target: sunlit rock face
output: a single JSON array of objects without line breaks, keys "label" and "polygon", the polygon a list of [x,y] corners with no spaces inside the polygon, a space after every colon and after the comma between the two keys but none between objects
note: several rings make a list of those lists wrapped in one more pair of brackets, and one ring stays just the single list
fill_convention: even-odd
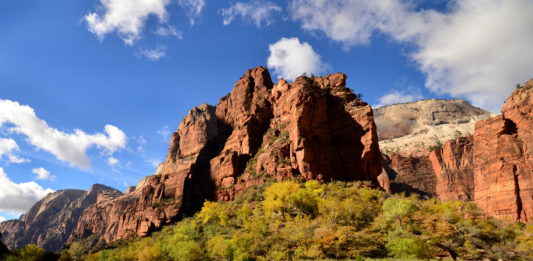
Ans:
[{"label": "sunlit rock face", "polygon": [[88,191],[68,189],[54,192],[49,194],[32,206],[32,208],[18,220],[10,220],[0,223],[0,231],[3,235],[3,240],[9,249],[13,250],[24,246],[31,243],[50,251],[55,251],[60,250],[72,234],[78,223],[78,220],[85,209],[94,204],[104,202],[122,195],[122,193],[112,188],[103,185],[95,184]]},{"label": "sunlit rock face", "polygon": [[293,84],[282,80],[274,84],[267,69],[263,67],[257,67],[246,72],[237,82],[231,92],[220,100],[217,106],[202,105],[191,110],[183,119],[177,131],[172,136],[167,157],[155,175],[146,178],[126,194],[109,201],[96,204],[86,209],[81,217],[70,241],[96,234],[108,242],[120,239],[146,235],[165,224],[193,213],[200,208],[204,200],[232,200],[238,192],[249,186],[261,184],[270,179],[282,180],[294,177],[324,181],[335,180],[366,180],[377,186],[377,177],[382,169],[376,128],[371,107],[346,88],[346,75],[339,73],[322,77],[298,77]]},{"label": "sunlit rock face", "polygon": [[522,87],[514,91],[504,104],[502,108],[502,115],[477,123],[474,135],[474,170],[475,202],[491,216],[506,218],[525,221],[531,220],[533,213],[533,103],[532,97],[533,91],[533,80],[531,80]]},{"label": "sunlit rock face", "polygon": [[[390,127],[385,126],[390,132],[377,132],[383,135],[390,136],[392,141],[385,140],[380,142],[381,149],[391,148],[397,140],[405,137],[424,144],[419,151],[403,150],[401,146],[384,156],[384,170],[378,179],[383,188],[392,192],[413,192],[445,199],[468,200],[473,201],[490,216],[511,220],[530,221],[533,214],[533,159],[532,155],[533,139],[533,101],[531,97],[533,90],[533,80],[530,80],[512,93],[503,106],[501,115],[477,121],[472,135],[451,139],[439,146],[427,149],[423,146],[430,144],[423,139],[432,130],[405,134],[405,128],[409,129],[417,124],[399,125],[398,133],[394,133]],[[486,115],[474,110],[470,121],[477,119]],[[458,116],[448,115],[451,119],[466,117],[463,110]],[[376,111],[378,128],[383,112]],[[409,111],[418,111],[410,107]],[[461,133],[471,134],[470,132],[462,131]]]}]

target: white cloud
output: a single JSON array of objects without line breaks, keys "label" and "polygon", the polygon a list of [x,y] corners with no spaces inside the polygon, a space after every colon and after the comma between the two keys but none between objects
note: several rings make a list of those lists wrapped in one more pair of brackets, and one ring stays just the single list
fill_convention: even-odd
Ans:
[{"label": "white cloud", "polygon": [[0,168],[0,211],[15,213],[23,213],[29,210],[31,206],[42,198],[49,193],[54,192],[52,189],[44,189],[35,182],[17,183],[12,182],[8,177],[2,168]]},{"label": "white cloud", "polygon": [[146,20],[150,15],[156,16],[160,22],[166,22],[168,14],[166,9],[171,0],[99,0],[98,12],[90,12],[85,15],[84,19],[87,23],[89,27],[89,31],[97,35],[101,41],[107,33],[117,32],[126,44],[132,45],[135,40],[139,39],[141,31],[142,31]]},{"label": "white cloud", "polygon": [[[13,155],[13,151],[19,151],[19,148],[17,144],[14,140],[10,138],[6,139],[4,138],[0,138],[0,158],[4,155],[6,155],[10,163],[14,163],[18,164],[27,162],[31,161],[29,159],[21,158],[14,154]],[[1,123],[0,121],[0,125],[1,127]]]},{"label": "white cloud", "polygon": [[36,168],[32,169],[32,173],[36,174],[37,175],[36,179],[43,180],[55,180],[56,176],[52,175],[50,175],[50,172],[42,167],[38,168]]},{"label": "white cloud", "polygon": [[165,37],[173,36],[179,39],[183,39],[182,33],[179,31],[173,26],[170,25],[165,27],[163,26],[159,26],[155,32],[154,31],[155,34],[160,36]]},{"label": "white cloud", "polygon": [[5,220],[7,219],[2,216],[0,216],[0,222],[7,221]]},{"label": "white cloud", "polygon": [[40,149],[50,152],[58,159],[79,167],[85,169],[89,169],[91,164],[90,160],[86,154],[86,150],[93,146],[100,148],[111,154],[121,148],[125,148],[127,138],[123,131],[116,127],[111,125],[106,125],[105,130],[106,134],[98,133],[90,135],[79,129],[75,129],[73,133],[65,133],[53,128],[49,127],[47,123],[36,116],[34,110],[30,107],[8,100],[0,100],[0,128],[5,123],[10,123],[14,125],[9,131],[27,136],[29,143]]},{"label": "white cloud", "polygon": [[427,10],[417,11],[412,3],[399,0],[373,1],[359,0],[292,0],[290,7],[293,19],[300,22],[304,29],[312,31],[321,31],[331,39],[342,43],[347,48],[355,45],[370,44],[373,32],[380,32],[399,42],[412,44],[416,50],[409,55],[420,66],[420,70],[426,75],[426,87],[436,93],[467,98],[477,105],[496,112],[517,83],[526,81],[533,76],[533,52],[528,52],[533,41],[533,16],[529,15],[533,7],[533,1],[525,0],[506,1],[502,0],[473,0],[451,1],[446,12]]},{"label": "white cloud", "polygon": [[142,56],[143,56],[147,58],[152,61],[156,61],[165,56],[166,56],[166,52],[167,48],[166,46],[159,45],[159,46],[153,49],[139,49],[138,53]]},{"label": "white cloud", "polygon": [[252,20],[258,28],[262,26],[260,25],[264,22],[267,26],[271,24],[273,20],[273,13],[282,11],[281,7],[278,6],[271,2],[267,1],[253,0],[249,2],[238,2],[232,5],[228,8],[222,9],[221,13],[223,17],[223,24],[228,25],[236,18],[234,17],[240,16],[244,20]]},{"label": "white cloud", "polygon": [[19,150],[19,148],[15,141],[14,140],[10,138],[8,139],[0,138],[0,157],[5,154],[6,154],[10,153],[15,150]]},{"label": "white cloud", "polygon": [[12,163],[18,164],[30,162],[30,159],[18,157],[19,156],[11,154],[9,155],[8,156],[9,162]]},{"label": "white cloud", "polygon": [[205,0],[178,0],[178,4],[183,8],[186,9],[188,16],[189,16],[191,25],[194,25],[197,18],[200,17],[202,11],[205,6]]},{"label": "white cloud", "polygon": [[298,38],[281,38],[279,41],[273,44],[269,45],[270,55],[267,61],[268,67],[272,68],[275,74],[288,80],[292,80],[304,73],[319,73],[327,69],[329,66],[323,63],[320,57],[307,42],[301,43]]},{"label": "white cloud", "polygon": [[403,91],[399,91],[394,89],[392,89],[389,93],[379,98],[379,104],[372,107],[378,107],[393,104],[399,103],[412,102],[420,99],[423,97],[419,94],[411,93],[407,93]]},{"label": "white cloud", "polygon": [[109,164],[107,165],[113,166],[119,163],[119,160],[113,157],[109,157],[107,163]]}]

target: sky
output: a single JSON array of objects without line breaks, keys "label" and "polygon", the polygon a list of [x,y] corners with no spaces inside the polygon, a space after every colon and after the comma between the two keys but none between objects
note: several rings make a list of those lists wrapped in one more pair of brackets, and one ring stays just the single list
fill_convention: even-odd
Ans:
[{"label": "sky", "polygon": [[215,0],[58,0],[54,1],[19,0],[2,2],[0,9],[0,220],[17,218],[49,192],[70,188],[87,190],[95,182],[122,190],[154,172],[166,155],[171,134],[190,109],[203,103],[216,105],[221,97],[230,92],[235,82],[249,69],[261,65],[268,67],[275,83],[280,76],[290,81],[303,73],[320,75],[342,72],[348,75],[347,85],[374,107],[429,98],[461,98],[489,111],[498,112],[505,99],[515,87],[533,77],[533,21],[531,0],[463,0],[459,1],[401,0],[282,0],[276,1],[254,0],[235,1]]}]

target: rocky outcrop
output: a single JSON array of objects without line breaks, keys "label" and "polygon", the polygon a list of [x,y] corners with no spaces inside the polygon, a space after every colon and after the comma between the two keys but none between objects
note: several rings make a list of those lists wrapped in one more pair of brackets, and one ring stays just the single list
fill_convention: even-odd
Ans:
[{"label": "rocky outcrop", "polygon": [[32,206],[32,208],[18,220],[10,220],[0,223],[0,231],[3,235],[3,239],[6,245],[12,250],[31,243],[50,251],[55,251],[60,249],[71,235],[78,222],[78,220],[84,209],[95,203],[101,203],[121,195],[119,191],[103,185],[96,184],[91,187],[89,191],[77,190],[63,190],[54,192],[49,194]]},{"label": "rocky outcrop", "polygon": [[450,199],[457,200],[470,201],[474,199],[473,155],[473,136],[468,136],[448,141],[442,148],[438,148],[431,152],[429,158],[432,164],[432,169],[436,178],[435,196],[443,200]]},{"label": "rocky outcrop", "polygon": [[473,134],[475,122],[486,119],[495,115],[479,108],[474,107],[464,100],[460,99],[448,100],[427,99],[409,103],[403,103],[380,107],[375,110],[375,117],[378,128],[379,143],[381,151],[386,154],[395,153],[401,153],[402,155],[419,156],[427,156],[430,149],[442,146],[446,141]]},{"label": "rocky outcrop", "polygon": [[437,196],[436,188],[437,184],[437,179],[434,173],[431,162],[428,156],[408,156],[396,153],[392,153],[388,155],[383,154],[383,170],[379,178],[380,185],[387,191],[393,193],[403,193],[410,194],[415,193],[422,196],[429,197]]},{"label": "rocky outcrop", "polygon": [[520,88],[515,90],[507,100],[502,108],[502,115],[477,123],[474,136],[474,172],[475,202],[491,216],[508,218],[525,221],[531,220],[533,213],[533,106],[533,80],[531,80]]},{"label": "rocky outcrop", "polygon": [[[425,196],[431,196],[443,199],[472,199],[473,192],[471,187],[473,183],[472,166],[460,161],[458,151],[463,150],[461,137],[471,135],[474,130],[475,122],[490,117],[491,113],[475,107],[462,99],[448,100],[427,99],[414,102],[397,104],[380,107],[375,110],[375,117],[378,128],[379,145],[382,152],[384,169],[379,178],[381,186],[392,192],[416,193]],[[458,140],[448,145],[447,140]],[[464,167],[453,164],[467,164]],[[472,158],[472,152],[467,155]],[[466,168],[468,172],[463,173]]]},{"label": "rocky outcrop", "polygon": [[[409,192],[414,188],[420,190],[420,194],[428,193],[441,199],[472,200],[490,216],[512,220],[528,221],[532,219],[533,211],[533,133],[533,80],[531,80],[512,93],[503,106],[501,115],[477,122],[472,136],[463,137],[450,140],[442,147],[435,148],[431,153],[424,150],[413,153],[395,154],[385,155],[384,166],[385,171],[379,177],[380,184],[391,191],[396,192],[393,188],[399,183],[405,187],[399,190]],[[419,162],[426,162],[424,154],[429,156],[430,168]],[[395,135],[393,132],[386,135]]]},{"label": "rocky outcrop", "polygon": [[292,84],[281,79],[277,84],[273,83],[266,68],[258,67],[246,72],[235,85],[231,93],[221,99],[216,107],[204,105],[194,108],[183,119],[177,131],[172,136],[167,157],[155,175],[151,176],[124,195],[109,201],[93,205],[85,210],[70,241],[95,234],[108,241],[145,235],[167,223],[194,212],[201,207],[205,199],[216,200],[232,200],[241,189],[263,183],[269,179],[281,180],[292,177],[324,181],[333,180],[366,180],[377,184],[377,176],[381,170],[381,161],[372,109],[346,87],[346,75],[340,73],[321,77],[299,77]]},{"label": "rocky outcrop", "polygon": [[9,253],[9,250],[5,245],[2,240],[2,235],[0,232],[0,258],[5,254]]}]

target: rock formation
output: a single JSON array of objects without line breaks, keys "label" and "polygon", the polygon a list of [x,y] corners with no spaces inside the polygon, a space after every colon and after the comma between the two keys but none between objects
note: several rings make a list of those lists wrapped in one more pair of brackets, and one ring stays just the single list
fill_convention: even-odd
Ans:
[{"label": "rock formation", "polygon": [[415,193],[427,197],[432,197],[437,196],[436,189],[437,183],[437,179],[434,173],[433,168],[428,156],[409,156],[396,153],[392,153],[388,155],[383,153],[383,169],[382,174],[378,177],[381,185],[386,191],[393,193],[399,193],[403,192],[409,195],[410,194]]},{"label": "rock formation", "polygon": [[[463,175],[462,169],[470,167],[452,166],[454,164],[464,164],[457,162],[460,155],[455,155],[463,144],[462,140],[443,146],[448,140],[453,140],[473,134],[475,122],[489,117],[493,114],[473,106],[461,99],[445,100],[428,99],[415,102],[396,104],[382,107],[375,109],[375,119],[378,127],[379,145],[383,155],[384,170],[379,178],[382,187],[391,192],[417,193],[424,196],[431,196],[443,199],[461,199],[472,198],[472,193],[473,176],[471,171]],[[461,196],[457,196],[457,190],[461,191]],[[472,158],[472,153],[468,155]]]},{"label": "rock formation", "polygon": [[2,235],[0,232],[0,259],[4,254],[9,253],[9,250],[5,245],[2,240]]},{"label": "rock formation", "polygon": [[365,180],[377,184],[377,177],[382,168],[375,124],[371,107],[362,101],[346,87],[346,75],[339,73],[322,77],[299,77],[291,84],[282,79],[275,85],[265,67],[257,67],[246,72],[235,85],[231,93],[221,99],[216,107],[204,105],[194,108],[184,117],[177,131],[172,136],[167,157],[155,174],[124,195],[110,201],[93,205],[85,210],[70,241],[96,234],[108,241],[145,235],[167,223],[198,210],[205,199],[216,200],[232,200],[238,192],[246,187],[263,183],[269,179],[283,180],[292,176],[303,180],[314,179],[323,181],[334,180]]},{"label": "rock formation", "polygon": [[474,135],[474,182],[475,202],[491,216],[508,218],[525,221],[531,220],[533,216],[533,100],[533,79],[523,86],[515,90],[507,100],[502,108],[502,115],[477,123]]},{"label": "rock formation", "polygon": [[17,220],[10,220],[0,223],[0,231],[3,235],[3,240],[10,250],[22,247],[27,244],[33,243],[49,251],[60,250],[72,233],[73,229],[77,226],[78,220],[84,209],[93,204],[103,202],[121,195],[119,191],[103,185],[96,184],[91,187],[89,191],[77,190],[68,189],[54,192],[49,194],[32,206],[31,209]]},{"label": "rock formation", "polygon": [[379,143],[381,151],[386,154],[395,153],[400,153],[404,155],[421,156],[419,155],[427,156],[427,151],[432,147],[439,147],[447,141],[455,138],[467,136],[472,134],[474,130],[474,126],[477,121],[486,119],[495,115],[479,108],[474,107],[463,99],[447,100],[427,99],[409,103],[403,103],[380,107],[375,110],[375,117],[378,128]]},{"label": "rock formation", "polygon": [[473,155],[473,136],[468,136],[448,141],[442,148],[438,148],[431,152],[429,157],[436,180],[435,195],[439,198],[444,200],[448,199],[470,201],[474,199]]},{"label": "rock formation", "polygon": [[[432,195],[442,199],[472,200],[490,216],[512,220],[528,221],[532,219],[533,211],[533,144],[533,80],[531,80],[514,91],[502,107],[502,114],[476,123],[473,135],[450,140],[442,147],[436,148],[431,152],[424,150],[413,153],[384,155],[384,170],[379,179],[381,185],[392,192],[405,191]],[[386,135],[393,137],[398,134],[389,131]],[[427,168],[427,162],[431,163],[432,168]],[[404,128],[399,128],[401,135]],[[378,118],[377,123],[382,121]]]}]

